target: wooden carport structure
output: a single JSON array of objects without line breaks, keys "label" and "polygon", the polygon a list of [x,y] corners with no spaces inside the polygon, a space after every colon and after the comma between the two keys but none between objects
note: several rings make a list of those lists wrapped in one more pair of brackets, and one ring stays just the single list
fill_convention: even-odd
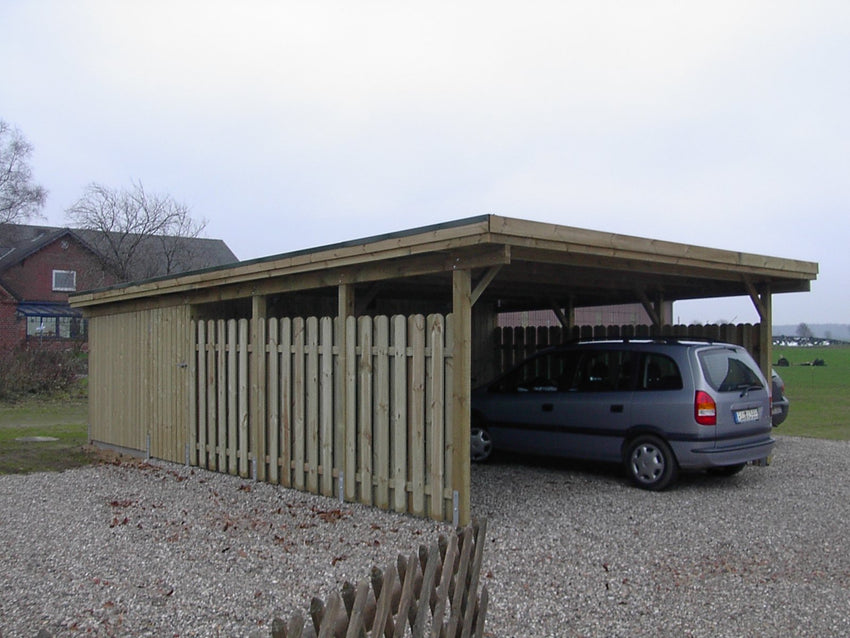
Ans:
[{"label": "wooden carport structure", "polygon": [[474,368],[485,370],[497,312],[549,308],[569,327],[572,308],[640,302],[657,324],[662,303],[675,300],[749,295],[761,318],[758,352],[762,369],[770,375],[772,294],[807,291],[818,270],[817,264],[487,215],[205,270],[77,294],[70,301],[90,318],[90,439],[101,444],[318,492],[464,524],[470,519],[469,400]]}]

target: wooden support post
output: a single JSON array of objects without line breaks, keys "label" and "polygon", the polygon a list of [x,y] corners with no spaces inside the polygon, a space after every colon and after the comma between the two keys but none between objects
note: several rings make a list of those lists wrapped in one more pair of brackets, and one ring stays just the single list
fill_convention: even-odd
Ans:
[{"label": "wooden support post", "polygon": [[453,274],[453,314],[454,332],[453,355],[452,412],[452,482],[451,489],[458,493],[458,525],[469,525],[471,512],[470,491],[471,474],[470,469],[470,404],[471,382],[471,311],[472,303],[471,272],[467,270],[455,270]]},{"label": "wooden support post", "polygon": [[258,480],[264,481],[266,477],[266,441],[267,437],[266,414],[266,326],[267,303],[265,296],[254,295],[252,299],[252,309],[251,332],[252,360],[250,366],[250,383],[251,393],[250,416],[250,438],[251,454],[254,459],[253,473]]}]

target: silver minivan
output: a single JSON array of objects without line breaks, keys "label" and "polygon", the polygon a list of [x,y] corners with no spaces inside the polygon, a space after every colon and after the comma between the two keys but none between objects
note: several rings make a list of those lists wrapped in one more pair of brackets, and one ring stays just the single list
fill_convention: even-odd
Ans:
[{"label": "silver minivan", "polygon": [[733,475],[750,463],[767,465],[772,454],[770,386],[745,348],[731,344],[665,339],[575,343],[541,351],[490,383],[472,392],[471,460],[484,461],[497,451],[622,463],[634,484],[647,490],[662,490],[676,480],[679,472],[705,470],[722,475]]}]

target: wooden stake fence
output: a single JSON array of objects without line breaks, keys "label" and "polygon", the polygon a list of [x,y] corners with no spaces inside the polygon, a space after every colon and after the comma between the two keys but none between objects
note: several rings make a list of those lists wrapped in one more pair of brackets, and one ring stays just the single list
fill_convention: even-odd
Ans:
[{"label": "wooden stake fence", "polygon": [[379,638],[425,638],[482,638],[488,601],[486,584],[478,595],[486,526],[486,520],[458,531],[447,539],[443,536],[429,547],[421,546],[418,555],[399,556],[395,565],[390,565],[383,571],[373,566],[369,579],[364,579],[356,586],[347,582],[339,593],[333,591],[326,603],[318,598],[313,598],[308,618],[296,611],[288,622],[276,617],[272,626],[272,638]]},{"label": "wooden stake fence", "polygon": [[[440,520],[453,520],[453,491],[466,488],[453,485],[451,449],[453,426],[450,395],[452,386],[452,316],[348,317],[344,324],[330,317],[268,319],[257,333],[265,336],[260,344],[251,343],[248,319],[197,321],[193,326],[192,390],[188,463],[208,469],[248,477],[310,492]],[[251,384],[250,377],[257,356],[262,357],[262,378]],[[340,358],[340,342],[345,343],[345,356]],[[346,413],[339,411],[345,396]],[[262,402],[262,409],[255,411],[255,402]]]},{"label": "wooden stake fence", "polygon": [[557,326],[504,327],[496,330],[494,342],[497,353],[497,367],[499,371],[504,372],[541,349],[579,339],[610,339],[627,338],[642,339],[660,336],[676,336],[684,339],[688,338],[713,339],[741,345],[747,349],[758,362],[761,324],[685,325],[681,324],[660,326],[638,325],[618,325],[577,326],[567,329]]}]

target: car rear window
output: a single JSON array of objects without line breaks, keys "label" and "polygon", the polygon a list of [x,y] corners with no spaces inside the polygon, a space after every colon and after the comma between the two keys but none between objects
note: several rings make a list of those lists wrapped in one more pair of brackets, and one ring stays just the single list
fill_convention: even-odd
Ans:
[{"label": "car rear window", "polygon": [[741,390],[747,388],[764,388],[751,357],[746,353],[730,349],[714,349],[700,352],[699,359],[704,374],[710,386],[716,390],[722,392]]}]

